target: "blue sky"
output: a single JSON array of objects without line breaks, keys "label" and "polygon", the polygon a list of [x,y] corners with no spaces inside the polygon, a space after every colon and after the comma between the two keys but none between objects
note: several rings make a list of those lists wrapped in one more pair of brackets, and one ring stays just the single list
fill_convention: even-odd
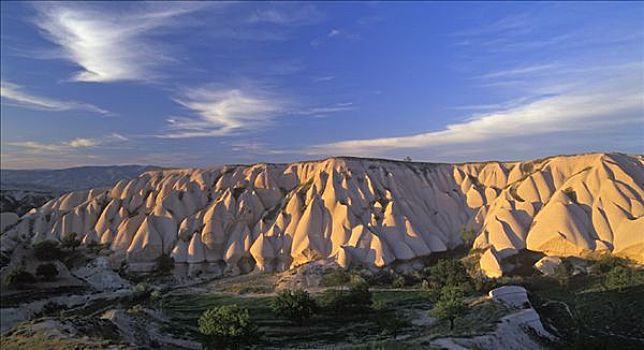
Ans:
[{"label": "blue sky", "polygon": [[205,166],[227,163],[282,162],[342,155],[453,162],[495,159],[526,159],[555,154],[595,151],[644,152],[644,5],[640,3],[422,3],[352,2],[134,3],[2,2],[2,42],[1,167],[6,168],[57,168],[81,165],[148,164],[167,166]]}]

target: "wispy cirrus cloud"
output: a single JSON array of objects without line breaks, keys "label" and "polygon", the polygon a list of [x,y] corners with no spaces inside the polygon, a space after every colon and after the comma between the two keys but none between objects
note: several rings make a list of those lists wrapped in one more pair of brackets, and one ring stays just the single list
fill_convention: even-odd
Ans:
[{"label": "wispy cirrus cloud", "polygon": [[89,149],[118,142],[128,141],[128,138],[120,134],[113,133],[100,138],[90,138],[80,137],[67,141],[52,143],[46,143],[35,141],[25,141],[7,142],[6,145],[22,149],[32,153],[58,153],[84,149]]},{"label": "wispy cirrus cloud", "polygon": [[306,106],[296,102],[294,98],[288,98],[279,93],[267,92],[267,89],[251,88],[223,88],[206,86],[204,87],[188,89],[175,101],[193,114],[192,117],[177,116],[168,118],[166,131],[157,136],[163,138],[179,138],[212,137],[259,131],[272,125],[277,118],[291,116],[318,116],[350,110],[356,107],[350,102],[337,103],[326,106]]},{"label": "wispy cirrus cloud", "polygon": [[306,5],[287,3],[277,3],[269,4],[267,8],[259,8],[254,10],[247,18],[247,22],[252,23],[264,23],[277,25],[300,26],[311,25],[316,24],[324,20],[326,15],[313,5]]},{"label": "wispy cirrus cloud", "polygon": [[555,64],[536,64],[538,65],[525,66],[509,69],[500,70],[484,74],[477,78],[484,79],[491,79],[510,78],[520,76],[524,76],[529,74],[546,73],[552,70],[558,66]]},{"label": "wispy cirrus cloud", "polygon": [[75,101],[61,100],[35,95],[24,91],[24,88],[18,85],[2,80],[0,83],[0,96],[9,104],[31,109],[53,111],[69,111],[71,110],[86,111],[92,112],[104,115],[108,115],[112,114],[108,111],[91,104]]},{"label": "wispy cirrus cloud", "polygon": [[34,22],[41,30],[44,36],[58,47],[57,56],[72,62],[82,68],[71,79],[72,81],[91,82],[140,81],[152,80],[158,73],[156,68],[171,59],[161,45],[149,38],[162,28],[176,24],[175,19],[202,7],[200,3],[132,4],[129,11],[115,11],[106,6],[89,6],[85,4],[62,2],[60,3],[39,3],[35,5],[38,15]]},{"label": "wispy cirrus cloud", "polygon": [[176,102],[194,113],[196,117],[189,118],[183,117],[175,117],[167,119],[169,132],[159,136],[165,138],[183,138],[217,136],[221,136],[244,130],[252,130],[266,125],[278,114],[286,110],[285,102],[274,96],[270,96],[262,92],[237,89],[200,88],[186,90],[181,98],[176,99]]},{"label": "wispy cirrus cloud", "polygon": [[[533,98],[518,99],[505,104],[487,105],[479,109],[492,109],[487,112],[473,115],[462,122],[448,124],[444,129],[403,136],[342,141],[312,146],[305,150],[306,154],[375,156],[380,155],[390,155],[398,150],[422,149],[438,156],[442,152],[452,152],[456,147],[463,154],[467,154],[466,149],[506,150],[509,140],[523,139],[525,143],[532,142],[532,147],[537,148],[552,141],[565,142],[571,145],[589,145],[606,132],[641,129],[644,115],[644,100],[642,96],[642,80],[643,66],[640,62],[633,64],[616,65],[587,77],[587,72],[564,70],[555,75],[559,79],[534,80]],[[575,79],[573,83],[563,84],[559,80]],[[534,95],[544,91],[552,91],[545,95]]]}]

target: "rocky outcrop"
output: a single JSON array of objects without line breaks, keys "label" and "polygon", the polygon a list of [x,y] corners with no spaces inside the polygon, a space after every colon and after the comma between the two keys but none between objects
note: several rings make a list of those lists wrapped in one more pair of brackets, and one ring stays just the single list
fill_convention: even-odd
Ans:
[{"label": "rocky outcrop", "polygon": [[112,260],[127,260],[131,265],[150,266],[160,254],[171,254],[177,263],[190,264],[195,271],[219,266],[230,273],[245,272],[255,269],[266,271],[283,270],[317,259],[335,260],[341,266],[379,267],[451,249],[461,244],[460,231],[473,228],[478,234],[473,246],[483,249],[494,248],[494,257],[497,261],[526,248],[557,256],[579,255],[594,251],[608,251],[644,262],[644,166],[642,157],[617,154],[585,154],[522,162],[496,162],[453,164],[435,164],[349,158],[340,158],[288,164],[261,164],[212,168],[149,171],[131,180],[123,180],[107,190],[92,190],[68,193],[26,215],[2,237],[2,250],[7,255],[20,240],[59,239],[69,232],[77,232],[85,242],[99,240],[113,250]]}]

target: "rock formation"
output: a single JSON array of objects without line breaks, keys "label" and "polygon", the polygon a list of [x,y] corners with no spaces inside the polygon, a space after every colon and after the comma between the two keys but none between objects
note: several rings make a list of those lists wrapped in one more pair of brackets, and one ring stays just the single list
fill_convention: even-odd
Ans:
[{"label": "rock formation", "polygon": [[[127,261],[130,266],[148,270],[162,253],[171,255],[178,264],[188,264],[191,270],[247,272],[253,269],[268,271],[285,269],[318,259],[332,259],[342,266],[380,267],[399,261],[405,261],[454,248],[462,243],[460,234],[463,229],[474,229],[478,234],[473,247],[488,250],[490,265],[525,248],[554,256],[580,255],[595,251],[609,251],[644,263],[644,157],[619,154],[584,154],[521,162],[490,162],[455,164],[436,164],[350,158],[340,158],[288,164],[264,164],[229,166],[207,169],[185,169],[149,171],[133,179],[121,181],[108,190],[91,190],[68,193],[23,216],[18,223],[2,235],[2,254],[9,254],[21,240],[61,239],[66,233],[77,232],[84,243],[97,242],[110,246],[113,261]],[[498,265],[489,269],[498,274]]]}]

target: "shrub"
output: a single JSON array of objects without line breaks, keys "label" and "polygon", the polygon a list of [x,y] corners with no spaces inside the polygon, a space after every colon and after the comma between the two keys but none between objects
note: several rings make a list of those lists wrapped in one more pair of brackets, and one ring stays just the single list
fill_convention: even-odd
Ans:
[{"label": "shrub", "polygon": [[320,300],[321,305],[330,312],[338,314],[346,312],[347,310],[362,311],[371,307],[373,303],[372,294],[367,283],[366,282],[353,285],[348,291],[333,289],[328,289],[322,293]]},{"label": "shrub", "polygon": [[30,273],[21,268],[15,268],[7,274],[5,278],[5,282],[8,286],[15,287],[20,287],[26,284],[36,283],[36,278]]},{"label": "shrub", "polygon": [[63,257],[63,252],[60,250],[58,242],[51,240],[44,240],[46,241],[41,241],[37,243],[33,246],[35,256],[38,260],[42,261],[46,261],[60,259]]},{"label": "shrub", "polygon": [[395,288],[401,288],[405,287],[406,283],[406,281],[404,277],[402,276],[396,276],[392,282],[392,287]]},{"label": "shrub", "polygon": [[609,254],[603,254],[595,263],[596,268],[602,273],[607,273],[611,271],[617,267],[624,267],[628,266],[629,261],[626,259],[617,257],[613,255]]},{"label": "shrub", "polygon": [[202,313],[198,321],[199,330],[203,338],[203,345],[205,349],[237,348],[241,345],[251,343],[257,335],[257,327],[250,319],[249,310],[238,307],[235,303],[212,308]]},{"label": "shrub", "polygon": [[399,332],[406,327],[410,326],[410,322],[406,319],[400,317],[396,315],[389,315],[384,313],[380,314],[376,321],[379,327],[383,333],[391,335],[393,339],[396,339]]},{"label": "shrub", "polygon": [[385,269],[381,269],[371,275],[367,276],[367,280],[370,285],[386,286],[392,283],[394,278],[394,274],[392,271]]},{"label": "shrub", "polygon": [[51,263],[44,263],[46,264],[41,264],[37,267],[36,271],[36,275],[40,277],[45,281],[49,281],[53,280],[58,276],[59,272],[55,264]]},{"label": "shrub", "polygon": [[425,270],[429,273],[429,279],[430,285],[442,288],[448,286],[459,287],[463,289],[468,289],[470,286],[470,278],[464,265],[460,261],[453,259],[445,259],[437,261],[439,262]]},{"label": "shrub", "polygon": [[452,286],[448,286],[441,289],[440,295],[437,302],[434,307],[430,312],[432,316],[442,320],[448,320],[450,323],[450,330],[453,330],[455,319],[463,315],[467,312],[468,308],[467,304],[464,301],[463,292],[460,288]]},{"label": "shrub", "polygon": [[76,247],[80,246],[81,242],[78,238],[78,234],[74,232],[71,232],[67,234],[62,238],[62,243],[63,247],[70,249],[75,252]]},{"label": "shrub", "polygon": [[347,271],[340,269],[334,269],[332,270],[327,270],[323,275],[320,281],[320,285],[325,287],[329,287],[338,286],[344,285],[350,282],[350,275]]},{"label": "shrub", "polygon": [[156,271],[161,274],[164,275],[170,274],[173,270],[175,266],[175,262],[173,258],[167,254],[161,254],[156,260]]},{"label": "shrub", "polygon": [[617,266],[612,270],[605,275],[605,286],[609,289],[616,289],[621,292],[623,289],[634,285],[637,281],[638,277],[635,270],[625,267],[621,266]]},{"label": "shrub", "polygon": [[471,246],[476,238],[477,236],[476,231],[473,229],[468,229],[470,230],[463,229],[460,234],[464,244],[467,246]]},{"label": "shrub", "polygon": [[317,310],[317,302],[311,297],[307,291],[301,290],[290,291],[286,290],[279,293],[272,303],[271,306],[272,311],[277,315],[288,319],[295,322],[301,322],[310,319]]}]

